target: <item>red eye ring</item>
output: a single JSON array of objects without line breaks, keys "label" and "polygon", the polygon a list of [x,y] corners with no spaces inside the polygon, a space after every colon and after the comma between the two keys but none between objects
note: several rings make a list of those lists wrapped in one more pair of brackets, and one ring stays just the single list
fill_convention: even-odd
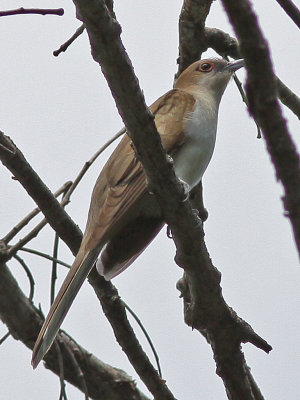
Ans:
[{"label": "red eye ring", "polygon": [[200,64],[199,65],[197,69],[199,70],[197,71],[204,72],[209,72],[213,70],[214,66],[214,64],[213,63],[204,61]]}]

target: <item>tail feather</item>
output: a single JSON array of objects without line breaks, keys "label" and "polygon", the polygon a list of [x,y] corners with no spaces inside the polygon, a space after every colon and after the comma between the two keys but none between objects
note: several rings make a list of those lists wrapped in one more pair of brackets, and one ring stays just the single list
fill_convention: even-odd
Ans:
[{"label": "tail feather", "polygon": [[52,344],[61,325],[75,297],[94,264],[99,253],[99,248],[82,255],[80,250],[71,269],[67,275],[52,305],[38,337],[33,350],[32,363],[33,368],[36,368],[39,363],[47,352]]}]

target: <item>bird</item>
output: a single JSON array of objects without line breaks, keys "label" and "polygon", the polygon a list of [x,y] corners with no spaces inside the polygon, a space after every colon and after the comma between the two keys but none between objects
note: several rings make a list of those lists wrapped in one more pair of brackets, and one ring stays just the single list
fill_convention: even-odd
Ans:
[{"label": "bird", "polygon": [[[95,263],[98,271],[106,280],[110,280],[131,265],[134,261],[145,249],[159,232],[165,223],[159,206],[154,195],[147,189],[147,180],[141,163],[137,158],[130,138],[126,133],[111,155],[100,173],[93,190],[86,227],[80,247],[73,264],[64,281],[52,305],[39,334],[33,350],[32,365],[35,369],[51,346],[62,323],[76,295]],[[224,59],[213,58],[200,60],[193,63],[180,74],[173,88],[155,101],[149,108],[154,117],[154,121],[164,149],[173,160],[173,165],[176,175],[190,190],[200,182],[212,156],[215,146],[219,105],[223,94],[233,73],[245,65],[243,60],[228,61]]]}]

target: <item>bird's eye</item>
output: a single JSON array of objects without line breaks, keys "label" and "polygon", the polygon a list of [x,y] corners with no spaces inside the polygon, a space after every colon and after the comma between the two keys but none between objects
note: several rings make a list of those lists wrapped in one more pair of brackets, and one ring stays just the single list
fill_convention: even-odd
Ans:
[{"label": "bird's eye", "polygon": [[198,66],[198,71],[203,72],[209,72],[214,68],[214,64],[209,62],[204,62]]}]

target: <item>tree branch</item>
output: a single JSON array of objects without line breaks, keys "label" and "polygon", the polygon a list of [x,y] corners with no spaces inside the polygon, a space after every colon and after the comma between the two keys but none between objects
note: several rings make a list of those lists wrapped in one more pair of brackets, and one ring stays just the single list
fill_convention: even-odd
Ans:
[{"label": "tree branch", "polygon": [[[97,400],[100,398],[104,400],[149,400],[136,387],[135,382],[124,372],[118,369],[105,364],[79,345],[62,331],[59,332],[57,340],[59,344],[64,362],[64,378],[69,382],[80,390],[83,390],[81,378],[80,380],[76,373],[76,368],[80,368],[84,376],[89,396],[93,399]],[[5,264],[0,264],[0,318],[7,326],[10,332],[16,340],[21,340],[28,348],[32,350],[43,321],[40,311],[36,309],[20,289],[16,281]],[[59,366],[56,348],[53,345],[45,358],[45,366],[59,376]],[[73,357],[75,358],[77,364],[75,367]]]},{"label": "tree branch", "polygon": [[[237,40],[225,32],[219,29],[205,27],[205,33],[207,44],[207,48],[209,47],[213,49],[220,55],[224,57],[225,55],[237,59],[242,57],[240,51],[239,46]],[[300,119],[300,98],[294,93],[277,77],[275,77],[278,92],[278,96],[281,102],[287,107]]]},{"label": "tree branch", "polygon": [[284,10],[287,14],[293,21],[298,27],[300,30],[300,11],[294,3],[290,0],[276,0],[278,3]]},{"label": "tree branch", "polygon": [[0,17],[3,16],[8,16],[29,14],[49,15],[53,15],[62,16],[64,15],[64,11],[62,8],[54,9],[34,9],[36,8],[26,9],[22,7],[21,8],[12,10],[0,11]]},{"label": "tree branch", "polygon": [[[73,253],[75,255],[80,245],[82,235],[80,230],[61,206],[47,187],[42,181],[26,160],[24,156],[21,152],[15,145],[9,137],[0,132],[0,159],[5,166],[10,170],[16,179],[20,182],[27,192],[34,200],[44,214],[52,228],[57,232],[62,240],[66,243]],[[71,231],[73,234],[69,235]]]},{"label": "tree branch", "polygon": [[276,82],[278,93],[279,98],[281,102],[291,110],[298,118],[300,121],[300,98],[289,88],[277,77],[275,78]]},{"label": "tree branch", "polygon": [[[51,226],[65,242],[75,255],[79,248],[82,237],[80,230],[73,222],[49,190],[43,183],[27,162],[22,154],[8,137],[0,133],[0,158],[4,164],[15,176],[39,206],[46,217]],[[122,303],[110,299],[108,293],[116,293],[116,290],[110,282],[107,282],[95,271],[90,274],[89,281],[93,287],[101,302],[103,309],[109,309],[111,315],[120,315],[116,321],[114,318],[108,319],[111,323],[116,336],[123,349],[136,368],[141,374],[146,385],[150,388],[149,390],[153,389],[157,399],[166,399],[173,400],[174,398],[165,383],[154,369],[147,356],[141,348],[127,320],[125,309]],[[103,147],[92,157],[91,162],[98,156],[99,152],[103,151]],[[3,261],[8,259],[8,255],[3,253],[1,257]],[[134,343],[136,346],[127,346],[127,343]],[[75,243],[74,240],[77,234],[78,237]],[[111,140],[116,139],[116,134]],[[119,137],[123,130],[118,133]],[[102,293],[107,294],[99,296]],[[69,190],[73,189],[72,185]],[[64,220],[64,224],[60,223]],[[8,249],[8,253],[12,250]],[[124,331],[126,333],[123,338]]]},{"label": "tree branch", "polygon": [[149,390],[154,396],[156,400],[175,400],[175,399],[165,382],[159,375],[157,370],[152,365],[141,347],[127,318],[124,305],[119,296],[116,288],[97,273],[95,267],[87,278],[94,288],[99,299],[104,312],[113,329],[117,341],[123,350],[132,365]]},{"label": "tree branch", "polygon": [[[222,0],[223,3],[239,39],[241,53],[245,61],[248,73],[248,79],[246,87],[250,110],[254,117],[262,128],[268,151],[271,157],[275,170],[276,176],[282,183],[284,190],[283,202],[286,213],[291,223],[298,252],[300,257],[300,165],[296,147],[288,131],[286,122],[282,116],[280,107],[277,100],[277,96],[276,79],[274,75],[267,42],[262,33],[256,16],[248,0],[231,2],[230,0]],[[257,67],[258,63],[260,66],[259,70]]]},{"label": "tree branch", "polygon": [[[27,215],[14,227],[0,240],[7,244],[26,226],[36,215],[37,215],[41,212],[39,208],[36,208],[33,210]],[[68,181],[60,188],[54,193],[54,197],[58,197],[60,195],[65,192],[65,190],[69,188],[72,184],[72,182]]]},{"label": "tree branch", "polygon": [[83,33],[85,28],[83,23],[68,40],[64,43],[56,50],[53,51],[53,55],[56,57],[63,52],[65,52],[72,43]]},{"label": "tree branch", "polygon": [[177,76],[193,62],[201,58],[201,54],[206,50],[206,44],[204,32],[205,21],[209,13],[212,2],[212,0],[184,0],[179,20],[179,35],[180,39],[179,44],[178,71],[176,75]]},{"label": "tree branch", "polygon": [[[92,0],[88,4],[83,0],[74,0],[78,13],[85,25],[89,36],[92,54],[95,61],[99,63],[111,90],[121,116],[137,151],[138,157],[142,161],[151,189],[155,194],[163,212],[166,221],[171,228],[177,249],[176,262],[185,269],[191,296],[191,318],[195,327],[196,322],[206,334],[219,361],[219,367],[222,371],[226,371],[226,357],[234,356],[232,363],[244,380],[232,380],[224,373],[224,379],[227,390],[231,393],[232,399],[253,399],[251,388],[247,375],[243,356],[240,350],[240,343],[246,341],[254,342],[251,330],[245,333],[245,326],[241,327],[241,320],[229,308],[222,297],[220,283],[220,274],[212,264],[203,240],[204,235],[201,222],[185,199],[184,190],[176,178],[171,163],[166,158],[157,132],[152,117],[149,113],[130,62],[119,37],[121,29],[118,23],[112,19],[103,1]],[[221,331],[230,331],[235,339],[229,351],[223,348],[224,353],[218,352],[221,347],[220,336]],[[259,346],[269,352],[271,348],[266,342],[262,340]]]}]

